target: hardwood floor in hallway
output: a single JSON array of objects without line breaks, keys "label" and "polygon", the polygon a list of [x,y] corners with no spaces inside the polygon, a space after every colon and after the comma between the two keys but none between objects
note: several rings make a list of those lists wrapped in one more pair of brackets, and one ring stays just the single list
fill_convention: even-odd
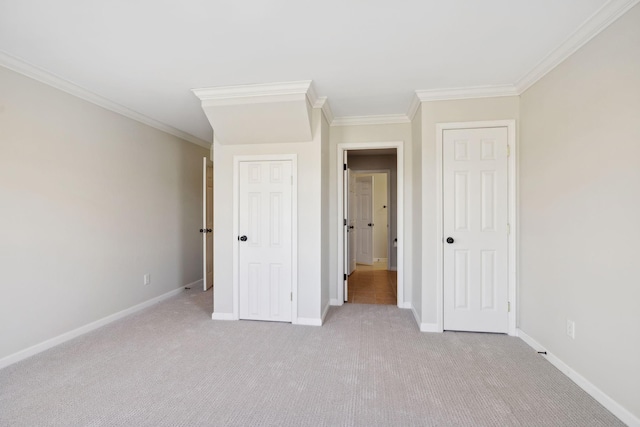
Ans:
[{"label": "hardwood floor in hallway", "polygon": [[378,262],[371,266],[358,264],[355,271],[349,276],[348,303],[377,304],[382,304],[393,305],[397,304],[397,271],[388,271],[386,263]]}]

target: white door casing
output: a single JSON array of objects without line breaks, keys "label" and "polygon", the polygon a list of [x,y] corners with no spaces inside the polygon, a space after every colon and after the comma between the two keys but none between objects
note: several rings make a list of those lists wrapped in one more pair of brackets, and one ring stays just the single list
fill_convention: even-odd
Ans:
[{"label": "white door casing", "polygon": [[203,290],[205,291],[213,286],[213,167],[212,162],[203,156],[203,205],[202,209],[203,213],[203,227],[201,231],[203,235]]},{"label": "white door casing", "polygon": [[289,160],[239,161],[238,196],[238,280],[239,318],[244,319],[292,322],[293,280],[293,199],[293,163]]},{"label": "white door casing", "polygon": [[[404,251],[405,247],[404,230],[404,141],[391,141],[389,142],[360,142],[338,143],[335,174],[337,183],[337,208],[336,213],[338,224],[342,226],[344,219],[344,213],[343,209],[345,201],[344,175],[345,153],[351,150],[382,149],[392,148],[396,150],[397,162],[396,195],[396,211],[397,221],[396,225],[397,241],[396,255],[397,265],[397,294],[398,308],[411,308],[410,294],[405,301],[404,290]],[[334,288],[336,292],[336,298],[331,299],[331,305],[343,305],[345,296],[344,277],[348,272],[347,263],[338,262],[338,268]],[[346,247],[344,243],[345,237],[344,227],[337,226],[337,236],[338,260],[344,259]]]},{"label": "white door casing", "polygon": [[357,263],[369,265],[373,265],[373,176],[356,176],[356,219],[355,223],[356,237],[356,259]]},{"label": "white door casing", "polygon": [[444,245],[444,330],[454,330],[507,333],[508,329],[507,241],[507,128],[481,128],[449,130],[444,131],[443,139]]}]

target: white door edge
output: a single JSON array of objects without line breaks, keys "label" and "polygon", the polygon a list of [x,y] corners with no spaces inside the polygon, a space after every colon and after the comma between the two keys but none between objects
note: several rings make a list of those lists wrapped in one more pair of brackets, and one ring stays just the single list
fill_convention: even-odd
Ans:
[{"label": "white door edge", "polygon": [[508,237],[508,290],[510,310],[508,314],[508,334],[516,337],[516,324],[518,304],[517,287],[517,265],[518,207],[517,180],[518,174],[517,163],[518,142],[516,138],[516,120],[505,120],[466,122],[436,123],[436,221],[437,231],[436,235],[440,240],[437,245],[436,262],[436,305],[437,323],[436,332],[444,332],[444,313],[443,300],[444,296],[443,251],[443,207],[444,203],[443,184],[443,134],[445,130],[483,128],[507,127],[510,154],[508,158],[508,217],[510,228],[510,233]]},{"label": "white door edge", "polygon": [[338,301],[344,301],[344,279],[345,270],[342,260],[344,255],[343,216],[344,191],[343,186],[343,161],[345,151],[354,150],[396,148],[397,164],[396,169],[397,173],[396,190],[397,218],[396,230],[399,241],[397,248],[397,307],[405,308],[411,305],[410,296],[409,300],[405,300],[404,291],[404,251],[405,247],[404,222],[404,141],[393,141],[390,142],[337,143],[337,161],[335,170],[337,181],[337,237],[338,261],[335,287]]},{"label": "white door edge", "polygon": [[239,320],[239,246],[237,238],[239,234],[239,184],[240,162],[255,161],[292,161],[292,261],[291,276],[292,308],[291,319],[292,324],[298,324],[298,250],[297,246],[298,238],[298,225],[297,182],[297,154],[284,154],[282,155],[233,155],[233,181],[232,185],[233,189],[233,251],[232,274],[233,298],[233,320]]}]

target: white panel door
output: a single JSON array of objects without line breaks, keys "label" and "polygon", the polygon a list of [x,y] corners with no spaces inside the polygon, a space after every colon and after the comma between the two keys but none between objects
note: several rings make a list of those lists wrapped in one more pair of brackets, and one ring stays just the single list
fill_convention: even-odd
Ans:
[{"label": "white panel door", "polygon": [[352,274],[356,268],[356,232],[355,228],[356,222],[356,182],[355,175],[351,169],[347,169],[348,185],[348,217],[347,215],[349,258],[348,275]]},{"label": "white panel door", "polygon": [[203,234],[203,290],[205,291],[213,286],[213,207],[213,167],[211,162],[205,156],[203,159],[203,229],[200,230]]},{"label": "white panel door", "polygon": [[508,329],[508,189],[507,160],[508,140],[507,127],[445,130],[443,136],[443,182],[444,204],[443,208],[444,252],[444,330],[452,330],[507,333]]},{"label": "white panel door", "polygon": [[239,315],[241,319],[291,322],[292,315],[292,161],[244,161],[239,164],[239,272]]},{"label": "white panel door", "polygon": [[356,177],[356,223],[355,227],[356,233],[356,259],[357,263],[369,265],[373,265],[373,176]]}]

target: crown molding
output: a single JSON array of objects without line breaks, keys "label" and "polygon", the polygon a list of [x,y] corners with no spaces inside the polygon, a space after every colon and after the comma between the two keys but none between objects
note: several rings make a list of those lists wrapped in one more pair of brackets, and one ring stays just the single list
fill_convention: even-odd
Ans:
[{"label": "crown molding", "polygon": [[416,90],[415,93],[420,102],[451,100],[478,98],[514,96],[518,96],[519,94],[514,85],[496,85],[494,86],[482,86],[444,89],[426,90]]},{"label": "crown molding", "polygon": [[574,53],[580,48],[606,28],[634,6],[640,2],[640,0],[610,0],[586,20],[583,24],[555,49],[550,53],[531,70],[516,82],[515,86],[519,94],[521,94]]},{"label": "crown molding", "polygon": [[171,126],[165,124],[107,99],[95,93],[51,73],[26,62],[3,51],[0,51],[0,65],[6,68],[67,93],[81,99],[161,131],[187,141],[206,148],[210,147],[211,143],[194,136]]},{"label": "crown molding", "polygon": [[399,124],[410,123],[411,121],[407,115],[403,114],[392,114],[390,115],[355,116],[336,117],[331,123],[331,126],[346,126],[369,125],[376,125]]},{"label": "crown molding", "polygon": [[311,105],[316,101],[317,97],[313,88],[311,80],[302,81],[284,82],[262,84],[240,85],[217,87],[192,89],[192,92],[205,104],[211,106],[279,102],[296,101],[304,97],[308,99]]},{"label": "crown molding", "polygon": [[407,117],[411,120],[413,120],[421,104],[421,101],[416,92],[415,94],[415,91],[411,100],[407,114]]},{"label": "crown molding", "polygon": [[321,108],[324,115],[329,125],[331,125],[334,119],[334,116],[327,98],[325,95],[325,97],[321,97],[317,99],[313,106],[315,108]]}]

